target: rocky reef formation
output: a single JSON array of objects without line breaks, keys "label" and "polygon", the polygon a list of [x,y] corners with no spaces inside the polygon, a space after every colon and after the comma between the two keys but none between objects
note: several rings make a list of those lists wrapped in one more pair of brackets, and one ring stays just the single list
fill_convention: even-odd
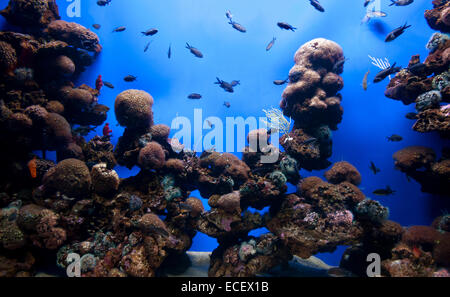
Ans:
[{"label": "rocky reef formation", "polygon": [[[339,76],[343,71],[345,59],[342,48],[333,41],[320,38],[308,42],[299,48],[294,57],[295,64],[289,74],[289,83],[284,91],[280,105],[285,115],[291,117],[294,121],[294,130],[283,138],[281,142],[287,153],[298,161],[300,167],[309,170],[326,169],[330,164],[328,160],[332,153],[332,130],[337,130],[337,125],[342,121],[343,109],[341,105],[342,97],[338,92],[344,87],[343,79]],[[313,143],[307,142],[312,138],[318,139]]]},{"label": "rocky reef formation", "polygon": [[430,53],[422,63],[419,55],[413,56],[410,61],[408,67],[400,71],[390,82],[385,93],[388,98],[401,101],[406,105],[414,103],[418,114],[416,122],[413,127],[414,130],[423,133],[436,131],[444,138],[450,138],[450,119],[448,107],[448,103],[450,103],[450,87],[449,83],[450,73],[450,38],[447,33],[450,31],[450,7],[448,1],[433,0],[434,9],[426,11],[425,16],[431,28],[441,31],[443,33],[434,33],[426,46]]},{"label": "rocky reef formation", "polygon": [[[389,98],[402,101],[405,105],[415,104],[417,115],[412,118],[415,122],[412,128],[419,133],[437,132],[441,138],[448,139],[450,135],[450,87],[449,83],[450,75],[450,38],[448,34],[450,27],[450,5],[449,1],[434,0],[433,9],[425,11],[425,17],[431,28],[443,32],[433,34],[425,47],[430,51],[428,56],[422,63],[419,55],[413,56],[410,61],[408,67],[400,71],[390,82],[384,94]],[[429,148],[419,147],[409,147],[394,153],[395,167],[422,185],[422,191],[441,195],[449,196],[448,186],[448,148],[443,148],[443,157],[437,161],[435,152]]]}]

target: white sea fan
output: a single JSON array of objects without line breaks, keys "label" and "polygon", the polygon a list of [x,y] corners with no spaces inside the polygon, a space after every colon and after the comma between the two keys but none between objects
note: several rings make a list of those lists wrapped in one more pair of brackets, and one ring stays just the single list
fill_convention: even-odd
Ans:
[{"label": "white sea fan", "polygon": [[[267,126],[269,128],[272,130],[279,132],[282,134],[288,134],[290,130],[292,120],[289,117],[289,120],[284,116],[282,111],[278,109],[274,108],[272,108],[268,110],[263,110],[263,111],[268,119],[268,121],[264,120],[264,122]],[[285,141],[288,141],[293,139],[291,137],[287,137]]]},{"label": "white sea fan", "polygon": [[[383,58],[375,58],[369,55],[368,56],[371,60],[373,65],[383,70],[387,69],[392,66],[387,58],[381,59]],[[389,79],[391,79],[391,76],[389,76]]]}]

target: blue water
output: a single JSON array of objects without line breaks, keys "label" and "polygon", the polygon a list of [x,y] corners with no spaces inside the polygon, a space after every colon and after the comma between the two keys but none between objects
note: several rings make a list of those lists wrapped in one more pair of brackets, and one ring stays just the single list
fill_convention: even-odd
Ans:
[{"label": "blue water", "polygon": [[[419,183],[407,181],[405,175],[394,169],[392,154],[402,148],[412,145],[427,145],[439,152],[444,142],[435,134],[420,134],[411,130],[412,122],[403,116],[415,110],[413,105],[407,106],[384,97],[387,80],[379,84],[370,84],[367,93],[360,87],[363,76],[370,68],[372,77],[379,70],[371,65],[368,55],[387,59],[405,67],[412,55],[420,54],[423,60],[428,54],[425,45],[433,32],[428,26],[423,16],[424,10],[432,7],[431,0],[417,0],[408,7],[388,7],[389,0],[382,1],[382,10],[388,13],[388,17],[360,26],[365,11],[362,0],[321,0],[325,13],[314,10],[307,0],[259,1],[228,0],[224,1],[198,0],[175,0],[159,1],[137,0],[113,0],[109,6],[99,8],[93,0],[81,0],[81,18],[68,18],[65,12],[69,2],[57,0],[62,19],[79,23],[90,28],[96,22],[103,26],[97,32],[104,50],[94,64],[79,79],[78,83],[89,83],[93,87],[98,74],[103,75],[103,79],[114,84],[116,89],[103,88],[99,102],[112,108],[107,118],[113,130],[113,144],[123,134],[123,128],[117,126],[113,109],[115,97],[124,90],[130,88],[147,90],[155,99],[154,111],[155,122],[170,125],[176,115],[193,118],[193,109],[202,108],[204,117],[215,116],[224,120],[228,116],[264,116],[262,109],[277,107],[284,87],[273,85],[273,80],[286,78],[288,72],[293,65],[293,56],[298,47],[310,40],[319,37],[330,39],[341,45],[348,60],[345,65],[343,98],[344,118],[334,136],[334,141],[332,162],[345,160],[355,165],[363,176],[362,188],[369,198],[374,190],[391,184],[397,195],[378,199],[391,210],[391,219],[405,225],[427,225],[445,209],[450,209],[443,198],[421,193]],[[216,240],[200,234],[195,238],[192,250],[209,252],[217,246]],[[413,27],[392,43],[384,43],[385,34],[406,22]],[[217,76],[226,81],[241,80],[234,94],[226,93],[214,83]],[[240,33],[229,25],[225,16],[227,9],[233,13],[234,20],[247,28],[247,33]],[[337,265],[344,249],[340,247],[336,253],[318,255],[330,264]],[[205,56],[202,60],[195,57],[184,47],[186,42],[201,50]],[[282,31],[275,24],[280,21],[287,22],[298,28],[297,32]],[[385,137],[395,133],[404,136],[404,142],[388,143]],[[121,177],[136,175],[138,169],[128,170],[120,167],[116,169]],[[152,37],[144,37],[140,32],[153,27],[159,28],[159,33]],[[368,168],[371,160],[382,170],[375,177]],[[186,99],[188,95],[194,92],[203,94],[203,99],[196,101]],[[130,74],[137,76],[137,82],[125,83],[123,77]],[[274,36],[278,39],[271,51],[266,52],[265,48]],[[127,31],[120,33],[111,33],[117,26],[127,26]],[[303,176],[322,176],[323,172],[302,172]],[[172,48],[172,59],[166,56],[170,44]],[[144,46],[153,39],[148,51],[144,54]],[[224,101],[231,102],[231,109],[222,105]],[[4,20],[0,17],[0,24],[4,27]],[[260,229],[252,234],[264,232]],[[102,134],[100,126],[97,133]]]}]

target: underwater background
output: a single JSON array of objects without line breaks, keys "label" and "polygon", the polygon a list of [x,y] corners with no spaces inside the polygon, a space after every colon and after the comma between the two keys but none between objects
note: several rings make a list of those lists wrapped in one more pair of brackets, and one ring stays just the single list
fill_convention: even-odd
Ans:
[{"label": "underwater background", "polygon": [[[388,80],[375,84],[370,84],[366,92],[361,85],[364,74],[370,69],[369,82],[379,70],[372,65],[368,55],[380,58],[388,58],[390,62],[406,67],[412,55],[420,54],[423,60],[429,53],[425,46],[434,31],[429,28],[423,15],[424,10],[433,8],[429,0],[415,0],[413,4],[404,7],[388,6],[390,0],[382,1],[381,10],[387,13],[388,17],[375,19],[367,24],[360,24],[366,12],[361,0],[322,0],[326,13],[317,12],[306,0],[261,1],[241,1],[177,0],[159,1],[137,0],[128,1],[116,0],[104,7],[97,6],[96,1],[81,0],[81,18],[69,18],[65,12],[69,2],[59,0],[60,13],[63,20],[76,22],[92,30],[99,35],[103,50],[93,64],[75,81],[75,85],[88,82],[93,86],[98,75],[102,75],[104,80],[114,84],[115,89],[103,88],[98,102],[111,107],[107,121],[113,131],[112,143],[116,144],[119,136],[123,134],[123,128],[117,125],[113,108],[115,98],[120,93],[129,88],[146,90],[156,99],[153,108],[155,123],[170,125],[176,115],[193,119],[194,108],[202,108],[204,119],[210,116],[220,117],[224,122],[228,116],[257,117],[264,116],[263,109],[278,106],[284,87],[274,85],[272,81],[286,78],[293,62],[293,56],[298,47],[311,39],[321,37],[336,41],[343,49],[347,60],[342,76],[346,85],[342,91],[344,114],[343,121],[333,133],[333,155],[330,162],[347,161],[359,169],[363,177],[361,188],[367,197],[377,200],[390,209],[390,219],[404,225],[430,225],[433,219],[449,209],[449,203],[444,198],[420,192],[420,184],[413,181],[409,182],[404,174],[395,170],[392,155],[406,146],[425,145],[439,153],[444,141],[435,133],[419,134],[411,129],[413,122],[403,116],[415,110],[413,105],[407,106],[383,96]],[[213,251],[217,246],[216,239],[197,233],[191,251]],[[241,84],[232,95],[213,85],[217,77],[227,81],[240,80]],[[392,43],[385,43],[384,38],[391,31],[407,22],[413,26]],[[345,247],[340,247],[335,253],[316,255],[330,265],[338,265]],[[247,33],[236,32],[229,24],[225,16],[226,10],[231,10],[235,20],[246,27]],[[374,197],[372,191],[390,185],[396,192],[393,196]],[[185,47],[186,42],[203,51],[204,59],[196,59]],[[116,167],[119,176],[123,178],[136,175],[140,170]],[[295,32],[281,30],[276,25],[281,20],[299,29]],[[151,37],[145,37],[139,32],[158,27],[159,33]],[[400,142],[388,142],[386,137],[393,134],[401,135],[404,139]],[[371,160],[382,170],[375,176],[369,169]],[[204,97],[200,100],[188,100],[187,95],[198,92]],[[301,176],[322,176],[323,172],[308,172],[302,169]],[[12,28],[0,16],[0,30]],[[137,76],[136,82],[126,83],[123,79],[127,75]],[[276,41],[270,52],[265,49],[274,36]],[[102,126],[87,137],[87,141],[97,134],[101,135]],[[126,31],[113,33],[114,28],[126,25]],[[258,235],[268,231],[258,229],[250,235]],[[99,30],[91,29],[94,23],[102,24]],[[171,60],[166,56],[170,45],[172,53]],[[152,40],[147,53],[143,48]],[[224,101],[230,102],[230,109],[223,105]],[[291,186],[288,192],[295,192],[295,187]],[[201,197],[197,191],[190,196]],[[1,0],[2,8],[8,1]],[[210,209],[204,199],[205,208]],[[57,159],[51,155],[46,158]]]}]

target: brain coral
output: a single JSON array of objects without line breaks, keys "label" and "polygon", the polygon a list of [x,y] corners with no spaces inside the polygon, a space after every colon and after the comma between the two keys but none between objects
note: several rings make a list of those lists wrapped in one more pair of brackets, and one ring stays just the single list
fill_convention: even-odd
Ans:
[{"label": "brain coral", "polygon": [[84,162],[76,159],[67,159],[62,161],[48,171],[43,178],[43,184],[46,191],[55,192],[59,191],[60,193],[72,198],[83,198],[88,195],[89,195],[91,187],[91,176],[88,168]]},{"label": "brain coral", "polygon": [[152,108],[154,101],[151,95],[144,91],[131,89],[123,92],[118,95],[115,102],[115,114],[118,121],[120,125],[129,128],[147,128],[153,124],[153,117]]}]

